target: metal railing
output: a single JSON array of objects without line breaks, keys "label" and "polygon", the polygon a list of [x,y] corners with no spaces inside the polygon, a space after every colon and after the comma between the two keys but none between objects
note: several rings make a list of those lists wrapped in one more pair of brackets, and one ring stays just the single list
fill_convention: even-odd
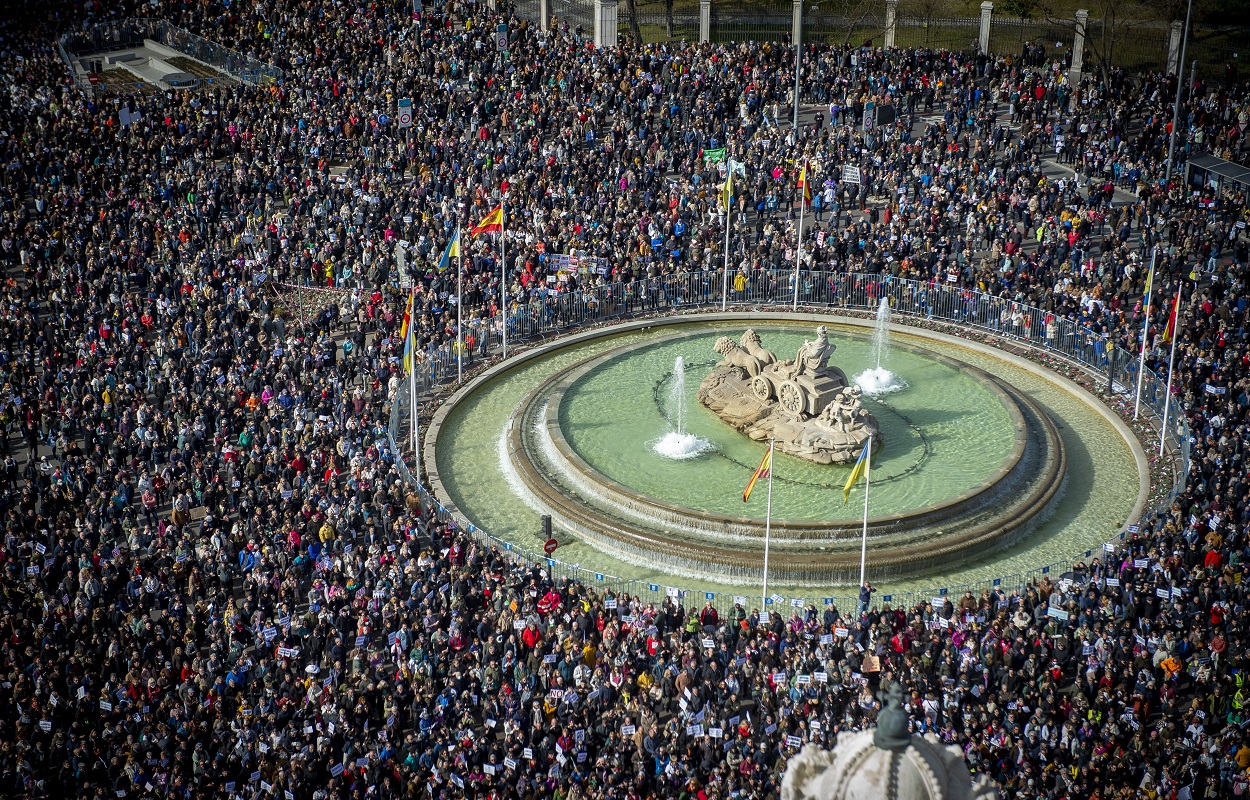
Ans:
[{"label": "metal railing", "polygon": [[[1167,62],[1169,27],[1161,22],[1143,22],[1127,28],[1122,22],[1112,36],[1103,36],[1104,23],[1093,18],[1088,22],[1084,62],[1093,70],[1104,58],[1112,65],[1133,71],[1163,69]],[[1048,63],[1054,60],[1069,63],[1076,25],[1072,20],[1025,19],[994,15],[989,23],[989,55],[1021,58],[1026,43]],[[784,2],[768,7],[737,10],[713,4],[709,33],[711,42],[778,42],[789,39],[792,31],[792,3]],[[975,51],[979,43],[980,17],[922,16],[912,14],[897,17],[894,46],[968,52]],[[876,47],[884,43],[886,5],[882,1],[880,10],[853,17],[821,10],[818,3],[804,13],[802,24],[804,43],[858,46],[869,40]],[[650,5],[634,13],[643,43],[699,40],[698,10],[682,9],[669,16]],[[1242,29],[1213,29],[1199,30],[1191,44],[1193,54],[1208,68],[1234,60],[1246,31]],[[593,0],[550,0],[551,13],[572,28],[581,27],[585,36],[592,35],[594,12]],[[513,8],[519,17],[540,23],[537,0],[521,0]],[[630,35],[631,19],[624,4],[618,5],[618,32],[622,37]],[[1036,66],[1031,57],[1025,64]]]},{"label": "metal railing", "polygon": [[[1119,390],[1136,390],[1138,359],[1108,349],[1106,337],[1081,322],[1057,316],[1046,310],[963,287],[869,274],[806,271],[799,274],[800,310],[869,315],[875,312],[882,297],[888,298],[896,319],[904,324],[932,321],[984,332],[1078,364]],[[720,276],[714,272],[668,276],[631,284],[612,284],[555,295],[515,307],[507,317],[511,346],[550,338],[573,329],[616,322],[634,317],[720,310]],[[403,461],[409,450],[399,445],[409,434],[408,379],[403,380],[392,403],[389,433],[404,478],[413,484],[435,514],[473,536],[481,545],[498,547],[529,563],[543,565],[554,577],[576,579],[595,586],[657,602],[674,592],[711,602],[725,612],[742,596],[753,602],[757,597],[667,586],[600,573],[538,553],[456,518],[418,483]],[[1021,591],[1044,575],[1067,573],[1077,564],[1114,550],[1137,526],[1128,526],[1109,534],[1102,549],[1079,552],[1066,559],[992,579],[881,596],[880,601],[909,607],[930,598],[995,588]],[[794,271],[758,271],[731,282],[730,306],[740,310],[745,305],[760,311],[790,310]],[[1167,510],[1186,483],[1190,462],[1190,434],[1182,411],[1172,404],[1166,434],[1177,464],[1171,489],[1142,518]],[[430,350],[419,374],[422,390],[457,377],[456,362],[451,347]],[[1162,417],[1166,378],[1146,369],[1142,374],[1142,407],[1157,419]],[[783,598],[783,604],[803,606],[833,601],[841,608],[851,608],[857,597],[833,593],[822,597]],[[488,351],[496,349],[500,329],[483,330]]]},{"label": "metal railing", "polygon": [[56,44],[78,85],[84,86],[87,82],[79,75],[74,61],[86,55],[140,47],[149,39],[182,53],[242,82],[254,85],[264,85],[281,82],[283,74],[281,69],[235,51],[163,20],[138,18],[97,24],[61,35]]}]

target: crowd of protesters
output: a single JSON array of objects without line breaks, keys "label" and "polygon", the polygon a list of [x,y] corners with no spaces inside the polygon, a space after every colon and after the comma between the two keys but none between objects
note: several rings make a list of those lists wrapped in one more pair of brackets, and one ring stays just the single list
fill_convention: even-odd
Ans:
[{"label": "crowd of protesters", "polygon": [[[807,46],[801,126],[790,126],[793,51],[776,44],[591,47],[558,18],[551,30],[472,4],[444,3],[414,22],[408,3],[67,3],[47,20],[17,19],[0,42],[0,255],[5,271],[0,316],[3,613],[0,617],[0,793],[18,797],[555,798],[771,798],[796,748],[872,724],[883,684],[902,683],[914,729],[963,747],[971,770],[993,777],[1007,798],[1224,798],[1247,794],[1246,623],[1250,448],[1244,195],[1196,192],[1164,179],[1174,78],[1098,71],[1069,86],[1061,62],[914,50]],[[506,203],[506,264],[494,236],[464,239],[463,325],[470,351],[485,352],[505,322],[609,286],[636,303],[674,276],[703,275],[718,293],[726,223],[731,226],[731,291],[767,284],[788,293],[804,167],[813,194],[802,257],[808,269],[912,277],[949,292],[975,288],[1079,322],[1136,352],[1147,262],[1155,258],[1158,297],[1181,289],[1176,405],[1192,426],[1192,476],[1171,508],[1145,519],[1121,549],[1019,591],[969,594],[936,607],[893,608],[866,595],[858,608],[716,609],[669,597],[661,605],[552,578],[433,516],[403,480],[385,427],[399,377],[399,324],[413,284],[418,361],[446,357],[457,337],[457,265],[438,264],[449,237]],[[53,37],[86,24],[158,16],[285,70],[282,82],[260,88],[225,80],[193,92],[88,93],[74,86]],[[1186,88],[1177,151],[1245,157],[1250,87],[1232,75]],[[1166,303],[1155,302],[1146,362],[1166,370]],[[590,255],[603,269],[557,275],[556,254]],[[895,121],[864,131],[866,103],[893,108]],[[394,102],[413,97],[413,128],[398,129]],[[498,23],[509,27],[506,56],[491,38]],[[720,199],[728,173],[736,176],[731,210]]]}]

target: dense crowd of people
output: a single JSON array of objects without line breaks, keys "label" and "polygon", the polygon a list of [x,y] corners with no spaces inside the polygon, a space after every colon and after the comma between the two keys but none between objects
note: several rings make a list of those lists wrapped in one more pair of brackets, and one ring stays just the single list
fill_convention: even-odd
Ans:
[{"label": "dense crowd of people", "polygon": [[[1246,569],[1250,523],[1245,197],[1165,181],[1174,77],[1096,72],[1069,86],[1061,63],[934,51],[805,46],[801,126],[789,125],[793,51],[778,44],[672,44],[593,49],[558,19],[551,31],[480,4],[445,3],[413,21],[408,3],[158,2],[59,5],[53,21],[18,18],[0,41],[0,254],[5,270],[0,316],[3,607],[0,679],[0,794],[29,797],[504,798],[763,798],[776,796],[787,759],[808,741],[831,747],[839,732],[872,725],[883,685],[901,683],[914,729],[963,747],[970,769],[996,780],[1006,798],[1224,798],[1248,794]],[[1148,363],[1167,371],[1166,302],[1142,303],[1148,261],[1156,261],[1156,298],[1181,290],[1175,410],[1190,422],[1192,471],[1184,491],[1113,552],[1020,591],[970,593],[938,607],[698,608],[679,597],[656,603],[561,580],[478,541],[431,511],[403,479],[386,428],[400,373],[400,326],[411,283],[418,362],[446,359],[456,346],[458,301],[470,352],[491,353],[504,325],[608,287],[641,301],[672,279],[701,274],[718,293],[728,224],[732,292],[766,284],[788,293],[804,172],[812,197],[801,256],[806,269],[913,277],[941,291],[982,290],[1084,324],[1134,353],[1149,311]],[[281,83],[257,87],[226,80],[189,92],[89,93],[73,84],[53,37],[112,19],[159,17],[285,70]],[[1250,85],[1232,77],[1184,86],[1176,150],[1245,159]],[[463,238],[464,263],[439,266],[448,239],[505,204],[504,264],[497,235]],[[591,256],[589,272],[556,273],[560,255]],[[868,102],[896,117],[868,131],[861,126]],[[397,128],[395,101],[413,97],[413,127]],[[491,38],[498,23],[508,26],[507,54]],[[727,209],[720,189],[732,171],[735,189]]]}]

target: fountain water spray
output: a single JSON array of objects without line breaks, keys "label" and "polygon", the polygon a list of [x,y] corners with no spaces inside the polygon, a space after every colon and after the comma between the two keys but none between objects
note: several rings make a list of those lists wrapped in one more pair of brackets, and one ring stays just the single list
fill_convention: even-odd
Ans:
[{"label": "fountain water spray", "polygon": [[654,444],[653,449],[656,453],[667,458],[679,460],[697,457],[713,447],[709,442],[685,431],[685,413],[686,395],[683,357],[679,356],[674,361],[673,379],[668,396],[668,405],[672,414],[675,429],[667,433]]},{"label": "fountain water spray", "polygon": [[872,396],[886,395],[906,388],[906,383],[888,369],[891,308],[887,298],[882,297],[879,304],[872,341],[871,360],[875,366],[866,370],[854,378],[865,394]]}]

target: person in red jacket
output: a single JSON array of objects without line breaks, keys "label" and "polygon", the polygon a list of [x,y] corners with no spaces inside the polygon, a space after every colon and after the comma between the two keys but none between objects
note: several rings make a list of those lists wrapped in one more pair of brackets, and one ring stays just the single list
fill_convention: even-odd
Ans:
[{"label": "person in red jacket", "polygon": [[531,649],[535,648],[542,640],[542,634],[538,631],[534,622],[530,621],[522,633],[521,637],[524,644]]},{"label": "person in red jacket", "polygon": [[705,605],[704,609],[700,612],[700,623],[706,633],[713,633],[719,626],[719,614],[716,608],[712,606],[712,601],[708,601]]},{"label": "person in red jacket", "polygon": [[553,588],[548,590],[537,605],[538,611],[544,615],[555,612],[561,607],[561,598],[558,592]]}]

